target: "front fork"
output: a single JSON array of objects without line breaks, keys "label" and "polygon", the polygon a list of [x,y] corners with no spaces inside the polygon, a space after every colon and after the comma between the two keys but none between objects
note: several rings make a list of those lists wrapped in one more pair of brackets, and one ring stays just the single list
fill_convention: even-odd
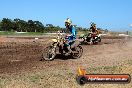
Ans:
[{"label": "front fork", "polygon": [[62,55],[63,51],[63,46],[61,44],[57,43],[53,43],[52,45],[55,49],[57,54],[61,53]]}]

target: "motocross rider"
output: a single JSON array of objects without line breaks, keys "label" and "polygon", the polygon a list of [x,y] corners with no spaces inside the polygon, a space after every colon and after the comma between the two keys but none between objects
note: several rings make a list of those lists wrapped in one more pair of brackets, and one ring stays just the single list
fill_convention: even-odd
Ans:
[{"label": "motocross rider", "polygon": [[91,38],[95,39],[95,37],[99,35],[99,31],[97,30],[96,25],[95,23],[92,23],[90,29]]},{"label": "motocross rider", "polygon": [[68,17],[65,21],[65,25],[68,30],[70,33],[71,34],[67,35],[66,39],[68,39],[68,42],[67,40],[66,44],[68,50],[68,53],[66,54],[71,53],[70,43],[75,41],[76,39],[76,29],[73,27],[72,22]]}]

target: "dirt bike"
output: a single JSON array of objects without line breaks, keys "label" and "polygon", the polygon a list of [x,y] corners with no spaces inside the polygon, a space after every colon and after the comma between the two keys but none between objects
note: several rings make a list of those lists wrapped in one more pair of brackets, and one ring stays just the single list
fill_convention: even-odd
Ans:
[{"label": "dirt bike", "polygon": [[91,33],[90,33],[87,35],[84,34],[79,37],[79,39],[82,39],[82,43],[86,43],[85,42],[89,44],[97,44],[101,42],[101,38],[100,35],[94,35]]},{"label": "dirt bike", "polygon": [[70,43],[70,47],[72,52],[70,53],[68,53],[68,50],[66,45],[65,44],[67,40],[63,34],[59,33],[58,34],[58,35],[56,39],[52,39],[53,42],[52,45],[47,47],[45,51],[44,49],[44,53],[43,51],[42,56],[44,60],[48,60],[49,61],[54,60],[54,59],[57,54],[66,55],[67,52],[69,56],[70,55],[75,59],[80,58],[81,57],[83,53],[83,49],[82,46],[81,46],[79,41],[77,41],[77,40]]}]

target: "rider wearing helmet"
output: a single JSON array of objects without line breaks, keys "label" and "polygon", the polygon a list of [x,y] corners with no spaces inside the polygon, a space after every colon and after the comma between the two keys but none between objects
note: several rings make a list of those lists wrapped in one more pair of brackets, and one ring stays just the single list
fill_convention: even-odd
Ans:
[{"label": "rider wearing helmet", "polygon": [[68,30],[69,30],[70,34],[70,35],[67,36],[68,41],[66,43],[67,48],[69,53],[71,53],[70,43],[74,42],[76,39],[76,29],[73,27],[72,22],[68,17],[65,21],[65,25]]},{"label": "rider wearing helmet", "polygon": [[90,29],[90,33],[91,33],[93,38],[95,38],[99,33],[99,32],[96,27],[96,24],[94,23],[92,23]]}]

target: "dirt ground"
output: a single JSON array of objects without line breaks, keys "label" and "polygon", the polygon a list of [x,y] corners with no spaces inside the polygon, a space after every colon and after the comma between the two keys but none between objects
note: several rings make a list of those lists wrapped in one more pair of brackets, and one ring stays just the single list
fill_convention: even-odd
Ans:
[{"label": "dirt ground", "polygon": [[[82,67],[87,69],[87,72],[97,73],[99,72],[100,74],[121,73],[131,74],[132,73],[128,71],[128,69],[132,69],[132,64],[128,64],[131,66],[125,71],[119,70],[118,67],[123,66],[125,62],[129,63],[128,62],[132,63],[132,39],[130,38],[115,38],[111,37],[105,38],[102,39],[102,43],[98,45],[82,45],[84,50],[83,55],[81,58],[77,59],[73,59],[70,57],[62,57],[61,55],[57,55],[54,61],[41,61],[42,57],[42,51],[45,47],[49,45],[51,41],[50,40],[51,38],[44,37],[44,38],[37,39],[31,38],[20,38],[14,37],[16,38],[10,37],[1,37],[0,40],[0,75],[4,80],[9,78],[12,79],[15,77],[19,76],[26,77],[32,74],[32,75],[37,74],[38,79],[39,78],[41,75],[41,85],[37,84],[38,83],[40,83],[40,78],[36,85],[31,83],[35,83],[33,82],[27,84],[26,85],[24,81],[21,82],[24,84],[16,84],[11,82],[13,81],[9,81],[9,83],[5,82],[4,84],[0,83],[1,87],[12,88],[53,88],[51,87],[60,88],[82,88],[76,83],[75,82],[76,80],[74,79],[77,72],[76,73],[77,68],[81,66]],[[89,84],[85,86],[82,87],[85,88],[107,88],[107,87],[116,88],[112,84],[110,85],[107,84],[106,87],[104,86],[106,85],[96,84],[97,85]],[[126,88],[131,88],[132,84],[130,83],[129,85],[128,83]],[[63,79],[64,82],[57,82],[62,79]],[[118,87],[120,88],[124,88],[125,85]],[[46,77],[54,77],[50,79]],[[100,70],[99,68],[104,69],[106,70]],[[105,67],[109,68],[107,69],[103,68]],[[95,70],[95,68],[98,68],[98,70]],[[73,85],[71,82],[73,82],[74,81]],[[114,68],[114,72],[112,72],[113,70]],[[92,69],[93,67],[94,71]],[[2,82],[1,79],[0,82]],[[38,76],[39,73],[39,77]]]}]

